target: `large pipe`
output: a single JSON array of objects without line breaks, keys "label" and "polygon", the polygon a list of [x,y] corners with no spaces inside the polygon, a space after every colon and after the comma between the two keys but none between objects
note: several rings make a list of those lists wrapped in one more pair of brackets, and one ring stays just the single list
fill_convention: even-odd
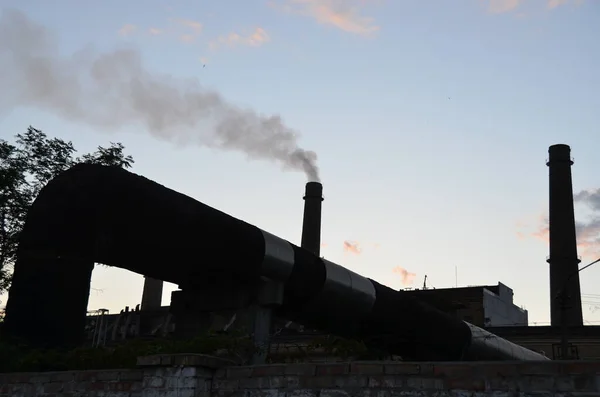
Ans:
[{"label": "large pipe", "polygon": [[[571,168],[573,162],[570,155],[571,150],[569,146],[564,144],[557,144],[549,147],[549,158],[547,162],[549,169],[549,248],[550,252],[547,260],[550,268],[550,286],[551,326],[583,326],[583,321],[580,284],[578,269],[580,261],[577,252],[576,233],[574,213],[573,194]],[[568,307],[561,307],[565,302],[560,300],[568,296]],[[562,323],[563,312],[565,316],[565,324]]]},{"label": "large pipe", "polygon": [[285,284],[284,300],[281,310],[289,318],[303,324],[343,336],[360,338],[369,344],[406,358],[426,360],[460,360],[483,359],[544,360],[542,356],[490,334],[480,334],[483,330],[454,318],[400,291],[396,291],[324,259],[271,234],[149,180],[121,169],[94,165],[77,165],[54,179],[43,189],[31,208],[21,239],[13,282],[7,304],[4,331],[32,345],[56,347],[82,343],[90,278],[94,262],[109,264],[193,289],[195,280],[219,277],[234,278],[251,286],[263,276]]},{"label": "large pipe", "polygon": [[301,247],[318,256],[320,256],[321,235],[321,224],[322,202],[324,200],[322,196],[322,184],[318,182],[307,182],[305,190],[305,195],[303,198],[305,202],[304,208],[301,243]]}]

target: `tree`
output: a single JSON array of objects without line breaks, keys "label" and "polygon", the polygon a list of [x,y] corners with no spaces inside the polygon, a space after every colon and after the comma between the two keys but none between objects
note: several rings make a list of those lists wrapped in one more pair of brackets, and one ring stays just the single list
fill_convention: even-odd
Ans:
[{"label": "tree", "polygon": [[15,145],[0,139],[0,293],[6,291],[10,285],[11,271],[16,259],[19,235],[24,225],[28,210],[43,186],[59,173],[78,163],[93,163],[124,168],[130,168],[134,162],[131,156],[124,153],[124,146],[120,143],[110,143],[110,147],[98,147],[97,151],[78,157],[74,157],[76,150],[72,143],[56,138],[48,138],[46,134],[30,126],[25,134],[16,134]]}]

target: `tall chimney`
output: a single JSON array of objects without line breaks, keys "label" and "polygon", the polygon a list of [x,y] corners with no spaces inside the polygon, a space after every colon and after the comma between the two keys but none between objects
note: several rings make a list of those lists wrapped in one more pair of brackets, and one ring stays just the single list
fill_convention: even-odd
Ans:
[{"label": "tall chimney", "polygon": [[148,277],[145,277],[142,295],[141,310],[152,310],[159,309],[162,303],[163,283],[164,281]]},{"label": "tall chimney", "polygon": [[322,192],[323,188],[321,183],[317,182],[308,182],[306,185],[304,200],[305,201],[304,210],[302,232],[301,243],[301,247],[319,256],[320,256],[321,234],[321,214],[323,197],[322,196]]},{"label": "tall chimney", "polygon": [[[550,254],[547,260],[550,266],[550,282],[551,326],[562,326],[562,313],[565,315],[565,326],[582,326],[583,322],[580,283],[578,271],[580,260],[577,253],[571,169],[573,162],[570,155],[570,147],[564,144],[550,145],[547,165],[549,169],[549,246]],[[564,293],[567,297],[567,307],[561,309],[561,302],[559,298]]]}]

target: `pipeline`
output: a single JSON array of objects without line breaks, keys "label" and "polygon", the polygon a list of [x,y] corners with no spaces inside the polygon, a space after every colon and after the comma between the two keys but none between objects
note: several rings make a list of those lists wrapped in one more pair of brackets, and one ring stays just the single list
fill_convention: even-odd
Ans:
[{"label": "pipeline", "polygon": [[545,357],[450,316],[400,291],[393,290],[258,228],[145,178],[115,167],[80,164],[60,174],[44,187],[30,210],[21,238],[6,313],[4,331],[32,345],[55,347],[75,345],[82,342],[91,275],[95,262],[126,269],[190,289],[200,280],[235,279],[250,286],[265,277],[281,282],[285,286],[283,303],[278,314],[308,326],[342,336],[359,338],[369,344],[406,358],[422,360],[545,360]]}]

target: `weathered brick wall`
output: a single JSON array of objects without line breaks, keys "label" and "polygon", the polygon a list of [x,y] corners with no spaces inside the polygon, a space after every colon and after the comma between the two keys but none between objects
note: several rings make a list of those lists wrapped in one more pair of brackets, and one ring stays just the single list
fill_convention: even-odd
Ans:
[{"label": "weathered brick wall", "polygon": [[32,397],[36,396],[61,397],[183,397],[208,396],[213,375],[216,368],[222,366],[225,362],[212,358],[194,355],[170,355],[161,356],[142,357],[138,359],[139,369],[106,370],[96,371],[77,371],[30,373],[0,373],[0,397]]},{"label": "weathered brick wall", "polygon": [[315,364],[288,364],[245,367],[223,366],[226,362],[217,359],[195,355],[165,355],[139,358],[139,368],[130,370],[77,371],[46,373],[0,374],[0,397],[29,397],[37,396],[70,397],[80,396],[101,397],[338,397],[345,397],[448,396],[506,397],[511,396],[600,396],[600,362],[486,363],[424,363],[366,362]]},{"label": "weathered brick wall", "polygon": [[600,396],[600,362],[494,363],[402,363],[357,362],[333,364],[297,364],[225,368],[216,371],[212,387],[212,397],[243,397],[250,395],[254,397],[276,397],[281,396],[318,397],[393,397],[398,395],[433,396],[491,396],[495,397],[514,396]]}]

